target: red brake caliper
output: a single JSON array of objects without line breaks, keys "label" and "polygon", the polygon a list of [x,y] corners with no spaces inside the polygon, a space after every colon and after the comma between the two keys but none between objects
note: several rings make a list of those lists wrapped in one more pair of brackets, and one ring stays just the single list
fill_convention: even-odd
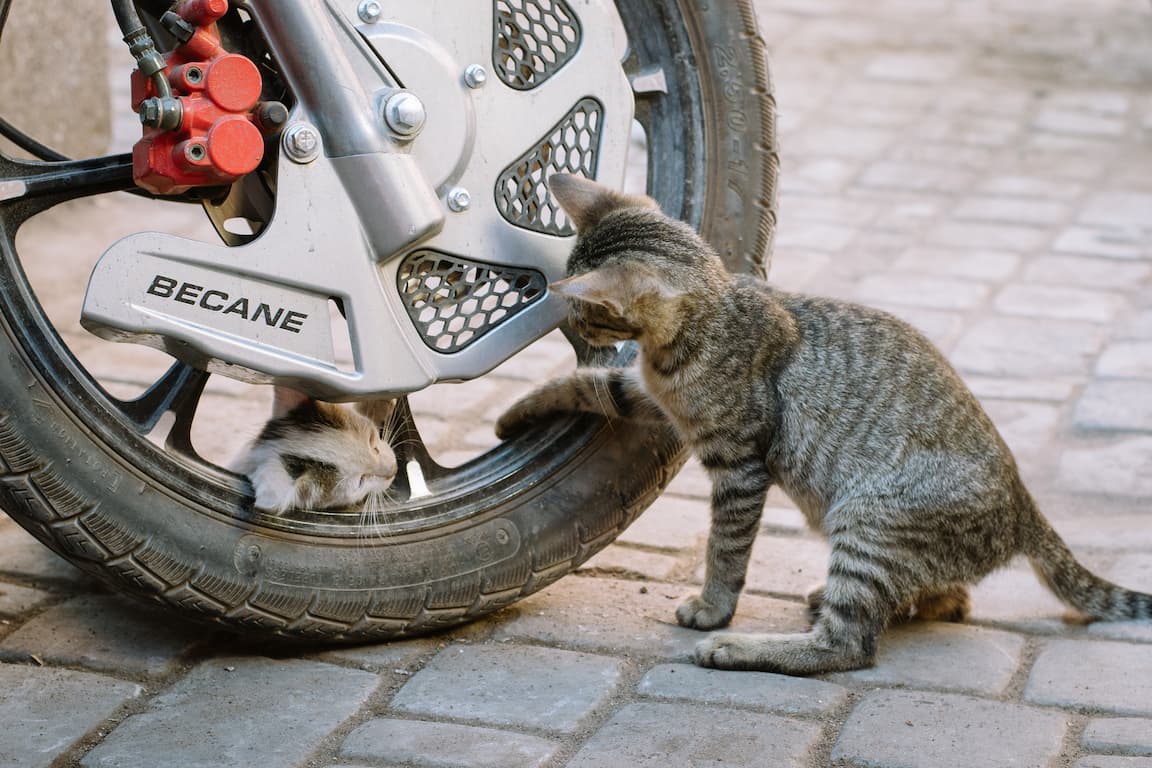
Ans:
[{"label": "red brake caliper", "polygon": [[[134,179],[139,186],[158,194],[179,194],[192,187],[229,184],[257,168],[263,158],[264,138],[261,127],[270,132],[279,128],[287,114],[279,103],[272,120],[268,120],[268,109],[258,110],[263,82],[258,68],[246,57],[223,49],[216,21],[228,12],[228,0],[183,0],[175,11],[165,15],[163,23],[182,43],[165,57],[172,93],[170,99],[157,95],[154,83],[135,69],[132,74],[132,105],[144,126],[143,137],[133,149]],[[264,113],[263,126],[257,112]]]}]

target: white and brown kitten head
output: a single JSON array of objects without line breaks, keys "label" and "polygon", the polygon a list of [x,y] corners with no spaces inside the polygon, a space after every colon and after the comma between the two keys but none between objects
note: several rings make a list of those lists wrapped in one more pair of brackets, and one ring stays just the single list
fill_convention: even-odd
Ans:
[{"label": "white and brown kitten head", "polygon": [[394,401],[386,400],[344,405],[321,402],[286,387],[276,387],[272,417],[257,437],[234,462],[234,469],[247,475],[255,491],[255,507],[279,514],[291,508],[322,509],[363,505],[368,502],[378,503],[391,486],[397,471],[396,457],[386,438],[394,410]]},{"label": "white and brown kitten head", "polygon": [[567,278],[549,285],[550,290],[569,299],[569,322],[588,343],[601,347],[625,340],[638,340],[643,344],[663,345],[675,337],[699,298],[717,295],[727,277],[723,265],[710,247],[687,225],[663,214],[652,198],[621,193],[585,178],[556,173],[547,179],[551,193],[575,223],[579,236],[568,261]]}]

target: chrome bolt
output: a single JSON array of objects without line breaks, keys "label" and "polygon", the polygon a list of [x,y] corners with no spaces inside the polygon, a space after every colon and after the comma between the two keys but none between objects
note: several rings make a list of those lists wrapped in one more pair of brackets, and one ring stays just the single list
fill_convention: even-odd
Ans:
[{"label": "chrome bolt", "polygon": [[470,207],[471,197],[467,189],[460,187],[455,187],[447,193],[446,200],[448,207],[455,212],[461,212],[466,210]]},{"label": "chrome bolt", "polygon": [[398,91],[390,96],[384,104],[383,113],[385,121],[390,129],[399,135],[407,137],[419,133],[424,125],[426,118],[426,112],[423,104],[416,95],[406,91]]},{"label": "chrome bolt", "polygon": [[382,13],[381,3],[376,0],[362,0],[359,5],[357,11],[359,18],[366,23],[375,23],[380,17]]},{"label": "chrome bolt", "polygon": [[315,127],[307,123],[299,122],[288,128],[283,134],[283,146],[290,159],[298,163],[310,163],[319,156],[321,140],[318,132]]},{"label": "chrome bolt", "polygon": [[469,88],[476,89],[483,87],[485,85],[488,76],[485,68],[479,64],[471,64],[465,69],[463,77],[466,84]]}]

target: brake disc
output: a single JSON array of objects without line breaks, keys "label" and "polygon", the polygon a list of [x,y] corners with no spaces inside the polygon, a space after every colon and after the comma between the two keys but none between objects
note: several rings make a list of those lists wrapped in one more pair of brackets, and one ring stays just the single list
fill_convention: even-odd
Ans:
[{"label": "brake disc", "polygon": [[[141,233],[121,240],[106,251],[92,273],[81,322],[99,336],[151,345],[200,368],[255,383],[277,381],[329,400],[411,392],[438,381],[470,379],[483,374],[559,324],[564,306],[547,292],[547,283],[562,277],[575,232],[543,184],[550,172],[575,173],[622,187],[633,114],[632,90],[621,66],[628,42],[614,5],[604,0],[581,3],[578,12],[565,0],[428,1],[331,0],[324,4],[250,3],[297,100],[275,159],[275,210],[257,236],[230,248],[159,233]],[[346,80],[321,87],[310,77],[321,50],[339,54],[347,65]],[[358,126],[334,125],[332,101],[353,93]],[[295,50],[286,44],[285,26],[296,22],[313,46]]]}]

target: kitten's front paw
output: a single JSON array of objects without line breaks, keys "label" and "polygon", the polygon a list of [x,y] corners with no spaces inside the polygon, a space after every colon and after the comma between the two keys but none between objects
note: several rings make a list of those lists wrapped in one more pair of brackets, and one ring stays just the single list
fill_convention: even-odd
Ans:
[{"label": "kitten's front paw", "polygon": [[495,427],[495,434],[500,440],[505,440],[525,431],[541,420],[542,413],[534,397],[530,395],[515,403],[498,418]]},{"label": "kitten's front paw", "polygon": [[762,643],[756,636],[733,633],[719,633],[700,641],[695,648],[695,661],[699,666],[719,669],[773,671],[764,659],[760,658],[759,650]]},{"label": "kitten's front paw", "polygon": [[676,612],[676,617],[679,624],[684,627],[705,630],[713,629],[725,626],[730,622],[735,610],[735,600],[727,604],[717,605],[704,600],[702,596],[697,595],[689,598],[680,604]]}]

